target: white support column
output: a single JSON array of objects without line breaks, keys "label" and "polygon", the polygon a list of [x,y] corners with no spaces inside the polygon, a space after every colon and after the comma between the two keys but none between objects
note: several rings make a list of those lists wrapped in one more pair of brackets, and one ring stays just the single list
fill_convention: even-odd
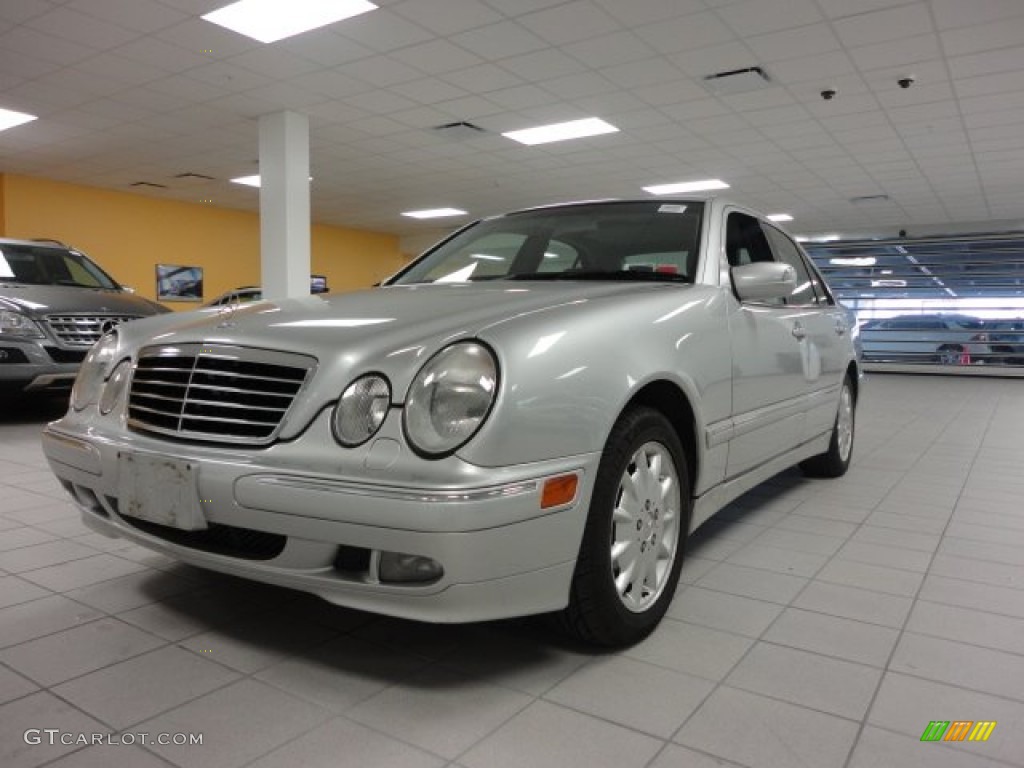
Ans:
[{"label": "white support column", "polygon": [[291,111],[283,111],[263,116],[259,120],[260,211],[261,233],[261,281],[264,298],[277,299],[310,295],[310,226],[309,127],[308,117]]}]

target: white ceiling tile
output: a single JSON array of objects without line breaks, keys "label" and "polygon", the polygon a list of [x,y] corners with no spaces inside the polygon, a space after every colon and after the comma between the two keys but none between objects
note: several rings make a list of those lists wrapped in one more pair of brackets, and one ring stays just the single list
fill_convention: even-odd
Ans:
[{"label": "white ceiling tile", "polygon": [[[557,100],[547,91],[534,85],[523,85],[488,93],[487,99],[506,109],[513,110],[521,110],[553,103]],[[567,121],[573,117],[565,117]]]},{"label": "white ceiling tile", "polygon": [[767,63],[831,52],[837,50],[842,46],[828,24],[819,23],[746,38],[745,42],[762,62]]},{"label": "white ceiling tile", "polygon": [[[680,104],[669,105],[661,108],[666,114],[682,122],[694,119],[732,114],[730,110],[720,100],[713,98],[705,98],[688,101]],[[737,115],[734,119],[743,120]]]},{"label": "white ceiling tile", "polygon": [[834,78],[855,72],[855,67],[845,51],[835,51],[833,52],[775,62],[768,71],[776,82],[783,84],[789,84],[813,81],[828,85],[829,78]]},{"label": "white ceiling tile", "polygon": [[339,99],[365,91],[372,87],[364,81],[333,70],[321,70],[321,71],[305,74],[300,79],[301,85],[313,92],[335,99]]},{"label": "white ceiling tile", "polygon": [[530,82],[536,82],[582,72],[586,69],[580,62],[557,49],[548,48],[543,50],[519,56],[503,59],[498,63],[501,67]]},{"label": "white ceiling tile", "polygon": [[713,12],[704,13],[692,14],[675,19],[662,21],[635,29],[637,36],[660,53],[666,54],[701,48],[734,39],[734,33]]},{"label": "white ceiling tile", "polygon": [[507,20],[455,35],[451,38],[452,42],[488,60],[494,60],[531,53],[548,47],[547,43],[517,22]]},{"label": "white ceiling tile", "polygon": [[100,50],[105,50],[129,41],[134,38],[134,33],[109,21],[102,21],[68,8],[58,8],[38,17],[31,19],[27,24],[30,28],[68,40],[81,43]]},{"label": "white ceiling tile", "polygon": [[134,40],[122,46],[112,49],[111,53],[148,65],[157,67],[166,72],[173,73],[183,72],[193,67],[211,63],[212,57],[204,54],[183,49],[176,45],[171,44],[153,37],[146,37]]},{"label": "white ceiling tile", "polygon": [[597,0],[597,4],[624,25],[629,26],[637,26],[666,20],[683,15],[704,11],[706,6],[699,0],[630,0],[626,2],[619,0]]},{"label": "white ceiling tile", "polygon": [[744,0],[746,1],[723,6],[717,10],[718,15],[740,36],[749,36],[807,25],[819,21],[822,17],[813,0]]},{"label": "white ceiling tile", "polygon": [[419,44],[393,52],[390,57],[430,74],[439,74],[456,70],[462,69],[482,63],[481,59],[464,49],[444,40],[438,39],[432,41]]},{"label": "white ceiling tile", "polygon": [[908,0],[818,0],[820,6],[827,16],[832,19],[858,15],[891,7],[905,4]]},{"label": "white ceiling tile", "polygon": [[3,33],[0,37],[0,49],[13,61],[19,53],[40,61],[50,62],[64,66],[70,66],[96,54],[99,49],[63,39],[23,26]]},{"label": "white ceiling tile", "polygon": [[5,0],[0,6],[0,19],[14,23],[23,23],[31,19],[42,15],[54,9],[59,4],[50,0]]},{"label": "white ceiling tile", "polygon": [[763,90],[742,94],[721,96],[721,100],[736,111],[744,113],[772,107],[778,107],[790,105],[796,106],[796,102],[788,91],[781,87],[770,87]]},{"label": "white ceiling tile", "polygon": [[877,92],[878,101],[885,108],[940,101],[947,101],[953,99],[953,89],[949,82],[916,84],[911,88],[907,90],[902,89],[895,85]]},{"label": "white ceiling tile", "polygon": [[619,29],[620,25],[610,16],[602,10],[586,0],[575,0],[556,7],[519,17],[521,23],[552,45],[562,45],[604,35]]},{"label": "white ceiling tile", "polygon": [[[47,74],[61,69],[61,65],[53,62],[42,60],[28,54],[16,52],[0,47],[0,68],[6,76],[14,78],[16,82],[35,79]],[[7,85],[8,89],[14,85]]]},{"label": "white ceiling tile", "polygon": [[1024,15],[1024,4],[1016,0],[971,0],[967,2],[960,0],[931,0],[931,6],[938,29],[946,29],[1014,18]]},{"label": "white ceiling tile", "polygon": [[669,59],[688,75],[699,78],[715,73],[752,67],[760,64],[755,55],[742,42],[735,41],[670,55]]},{"label": "white ceiling tile", "polygon": [[459,120],[464,120],[472,122],[479,122],[479,118],[490,116],[502,111],[500,107],[482,97],[476,95],[437,103],[431,106]]},{"label": "white ceiling tile", "polygon": [[115,18],[118,25],[139,32],[148,34],[186,19],[188,14],[171,8],[154,0],[72,0],[67,7],[91,16],[102,22],[108,22]]},{"label": "white ceiling tile", "polygon": [[175,45],[193,53],[200,53],[220,59],[258,48],[261,44],[248,38],[198,18],[193,18],[154,33],[157,38]]},{"label": "white ceiling tile", "polygon": [[388,9],[407,18],[436,34],[446,36],[498,21],[503,17],[491,8],[476,0],[407,0]]},{"label": "white ceiling tile", "polygon": [[667,106],[695,100],[708,99],[708,91],[699,83],[690,78],[673,81],[670,87],[658,84],[630,89],[636,96],[649,105],[658,106]]},{"label": "white ceiling tile", "polygon": [[909,38],[888,41],[849,49],[850,56],[862,71],[868,71],[899,66],[910,66],[920,62],[932,61],[942,55],[937,36],[932,33]]},{"label": "white ceiling tile", "polygon": [[562,76],[543,81],[541,85],[547,90],[565,99],[571,99],[577,97],[583,97],[617,90],[617,86],[608,79],[597,73],[584,72],[582,73]]},{"label": "white ceiling tile", "polygon": [[599,68],[621,64],[648,58],[654,55],[652,49],[631,32],[621,31],[562,47],[566,53],[590,67]]},{"label": "white ceiling tile", "polygon": [[467,95],[466,91],[439,78],[425,78],[418,80],[395,85],[390,88],[391,92],[412,100],[420,104],[431,104],[441,101],[446,101]]},{"label": "white ceiling tile", "polygon": [[1024,38],[1024,15],[1015,18],[943,31],[940,35],[946,56],[957,56],[1004,47],[1019,45]]},{"label": "white ceiling tile", "polygon": [[522,15],[561,4],[565,0],[515,0],[514,5],[507,0],[486,0],[487,4],[505,15],[510,17]]},{"label": "white ceiling tile", "polygon": [[950,58],[949,63],[950,72],[953,78],[960,79],[1011,71],[1019,73],[1024,72],[1024,45],[1011,48],[1006,48]]},{"label": "white ceiling tile", "polygon": [[406,128],[402,123],[382,116],[371,117],[358,119],[347,123],[348,127],[372,136],[384,136],[404,131]]},{"label": "white ceiling tile", "polygon": [[686,79],[681,72],[664,58],[653,58],[648,60],[627,63],[601,69],[601,74],[621,87],[634,88],[659,84],[664,84]]},{"label": "white ceiling tile", "polygon": [[879,105],[874,95],[869,93],[853,94],[841,94],[831,101],[826,101],[819,99],[809,101],[804,105],[815,117],[821,120],[831,117],[846,115],[854,115],[864,112],[868,112],[878,109]]},{"label": "white ceiling tile", "polygon": [[915,3],[910,5],[867,13],[837,20],[833,25],[842,42],[848,47],[861,46],[918,35],[933,31],[928,7],[923,3]]},{"label": "white ceiling tile", "polygon": [[342,73],[357,80],[361,80],[378,87],[386,87],[420,78],[423,74],[420,70],[384,55],[368,57],[334,68],[334,71]]},{"label": "white ceiling tile", "polygon": [[279,49],[272,46],[265,46],[260,48],[242,53],[227,59],[228,63],[256,72],[274,80],[280,80],[292,78],[310,72],[319,68],[316,63],[302,58],[283,49]]},{"label": "white ceiling tile", "polygon": [[303,58],[329,67],[340,65],[359,59],[373,56],[375,51],[329,29],[318,29],[276,42],[275,47],[288,51]]},{"label": "white ceiling tile", "polygon": [[954,85],[957,95],[961,98],[1000,93],[1019,93],[1024,92],[1024,79],[1019,72],[1003,72],[985,76],[955,80]]},{"label": "white ceiling tile", "polygon": [[344,100],[346,104],[375,115],[384,115],[391,112],[413,108],[418,105],[415,101],[388,90],[380,89],[372,90],[346,97]]}]

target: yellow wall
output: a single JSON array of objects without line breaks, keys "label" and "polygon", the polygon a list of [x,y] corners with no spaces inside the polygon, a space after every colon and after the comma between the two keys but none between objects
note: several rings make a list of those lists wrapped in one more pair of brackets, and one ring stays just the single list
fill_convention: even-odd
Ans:
[{"label": "yellow wall", "polygon": [[[155,299],[155,264],[165,264],[204,267],[204,301],[239,286],[260,284],[260,235],[258,214],[190,203],[155,199],[127,193],[14,175],[0,175],[0,234],[12,238],[56,238],[85,252],[121,283],[134,287],[140,295]],[[326,275],[332,292],[370,286],[405,264],[396,236],[315,224],[311,236],[312,273]],[[179,310],[195,309],[196,303],[166,302],[167,307]]]}]

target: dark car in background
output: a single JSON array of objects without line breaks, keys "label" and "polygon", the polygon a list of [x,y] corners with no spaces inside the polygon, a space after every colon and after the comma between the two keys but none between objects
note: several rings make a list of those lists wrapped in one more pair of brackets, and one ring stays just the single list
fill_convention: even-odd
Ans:
[{"label": "dark car in background", "polygon": [[17,392],[69,389],[88,350],[104,334],[124,322],[170,311],[157,303],[135,295],[119,284],[83,253],[63,244],[52,241],[0,239],[0,389]]}]

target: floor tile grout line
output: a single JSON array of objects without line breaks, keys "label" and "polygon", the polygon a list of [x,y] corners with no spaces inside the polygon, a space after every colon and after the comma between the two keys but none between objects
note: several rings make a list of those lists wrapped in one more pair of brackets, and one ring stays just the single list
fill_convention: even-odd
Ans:
[{"label": "floor tile grout line", "polygon": [[[891,669],[892,661],[906,634],[906,629],[933,563],[939,548],[931,556],[923,578],[911,601],[911,605],[905,616],[896,639],[890,651],[882,674],[879,679],[871,696],[854,740],[843,764],[843,768],[849,768],[858,743],[869,722],[869,717],[888,674],[899,672]],[[986,436],[995,416],[1001,397],[997,397],[996,401],[989,411],[985,429],[981,432],[974,454],[964,480],[965,485],[980,452]],[[955,424],[958,416],[963,413],[967,406],[968,400],[961,400],[959,409],[945,423],[942,430],[929,444],[932,445]],[[940,544],[952,521],[953,513],[951,513],[940,535]],[[915,464],[923,460],[926,450]]]}]

